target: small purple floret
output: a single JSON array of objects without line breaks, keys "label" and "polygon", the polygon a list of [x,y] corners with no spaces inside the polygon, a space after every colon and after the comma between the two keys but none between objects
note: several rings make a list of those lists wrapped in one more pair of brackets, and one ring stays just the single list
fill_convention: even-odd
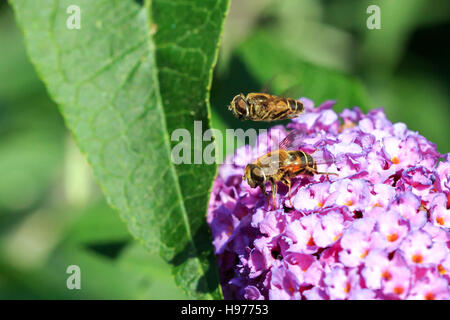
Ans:
[{"label": "small purple floret", "polygon": [[[221,166],[212,191],[207,218],[211,228],[225,299],[450,299],[450,154],[440,155],[435,145],[416,132],[412,132],[402,123],[391,124],[381,109],[372,110],[366,116],[358,108],[346,109],[338,115],[332,110],[333,102],[329,100],[315,109],[312,101],[302,98],[307,112],[289,123],[286,128],[278,125],[259,138],[258,149],[247,146],[241,147]],[[287,189],[280,183],[276,197],[277,210],[273,211],[259,188],[252,189],[242,178],[245,165],[275,147],[291,128],[306,132],[304,151],[311,152],[317,150],[343,160],[337,163],[319,165],[319,172],[338,172],[338,176],[329,175],[299,176],[292,180],[292,209],[288,200]]]}]

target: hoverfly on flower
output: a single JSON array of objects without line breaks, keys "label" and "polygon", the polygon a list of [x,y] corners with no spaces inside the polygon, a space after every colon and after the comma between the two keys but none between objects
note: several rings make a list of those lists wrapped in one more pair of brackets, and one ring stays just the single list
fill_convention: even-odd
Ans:
[{"label": "hoverfly on flower", "polygon": [[247,181],[251,188],[255,188],[259,185],[269,204],[270,201],[265,189],[265,183],[270,182],[272,190],[272,206],[275,211],[275,196],[277,192],[277,182],[281,182],[288,187],[290,205],[293,207],[291,200],[291,179],[301,174],[308,175],[320,174],[331,175],[338,175],[337,173],[323,172],[319,172],[317,168],[318,164],[330,164],[338,161],[338,159],[331,157],[327,158],[323,155],[313,153],[309,153],[299,150],[302,143],[302,139],[305,135],[301,130],[293,130],[279,143],[279,149],[268,153],[260,157],[245,167],[243,179]]}]

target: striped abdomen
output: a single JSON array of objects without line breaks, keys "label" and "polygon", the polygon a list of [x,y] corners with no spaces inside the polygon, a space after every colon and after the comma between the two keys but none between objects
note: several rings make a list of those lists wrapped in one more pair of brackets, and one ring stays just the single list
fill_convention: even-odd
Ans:
[{"label": "striped abdomen", "polygon": [[284,161],[284,163],[281,167],[284,171],[284,175],[291,178],[301,174],[307,173],[312,171],[309,169],[317,170],[317,166],[314,160],[311,155],[302,151],[286,151],[289,155],[288,159]]},{"label": "striped abdomen", "polygon": [[246,99],[249,106],[249,114],[247,119],[255,121],[270,121],[290,119],[295,118],[304,111],[303,104],[297,100],[289,98],[283,98],[267,94],[259,93],[252,93],[247,95]]}]

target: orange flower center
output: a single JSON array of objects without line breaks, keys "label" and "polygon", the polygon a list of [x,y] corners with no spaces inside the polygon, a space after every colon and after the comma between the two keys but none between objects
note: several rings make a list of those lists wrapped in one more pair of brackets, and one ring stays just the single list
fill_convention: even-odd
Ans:
[{"label": "orange flower center", "polygon": [[440,263],[437,267],[438,270],[441,275],[445,275],[447,272],[443,265],[441,264]]},{"label": "orange flower center", "polygon": [[349,121],[345,121],[340,127],[339,125],[338,132],[340,133],[344,130],[346,129],[355,127],[357,125],[353,122]]},{"label": "orange flower center", "polygon": [[362,258],[364,258],[368,255],[369,251],[367,248],[360,256]]},{"label": "orange flower center", "polygon": [[390,235],[387,235],[387,239],[389,242],[393,242],[397,240],[398,238],[398,237],[397,233],[394,233]]},{"label": "orange flower center", "polygon": [[348,282],[347,281],[346,286],[344,289],[344,292],[347,293],[349,292],[351,288],[351,284]]},{"label": "orange flower center", "polygon": [[341,237],[342,233],[340,233],[334,237],[333,240],[334,241],[336,241]]},{"label": "orange flower center", "polygon": [[414,254],[411,259],[414,263],[418,263],[419,264],[423,262],[423,256],[420,254]]},{"label": "orange flower center", "polygon": [[352,206],[354,204],[352,200],[348,200],[346,204],[348,206]]},{"label": "orange flower center", "polygon": [[324,204],[321,202],[320,202],[316,205],[320,208],[322,208]]},{"label": "orange flower center", "polygon": [[444,217],[441,216],[441,217],[436,218],[436,222],[441,225],[443,226],[445,224]]},{"label": "orange flower center", "polygon": [[376,207],[382,207],[382,205],[378,203],[376,203],[372,206],[375,208]]},{"label": "orange flower center", "polygon": [[404,288],[400,286],[396,286],[393,291],[395,294],[400,295],[404,292]]},{"label": "orange flower center", "polygon": [[433,292],[428,292],[425,296],[425,300],[435,300],[435,294],[434,296]]},{"label": "orange flower center", "polygon": [[309,246],[315,246],[316,245],[313,238],[312,237],[311,235],[307,244]]},{"label": "orange flower center", "polygon": [[397,158],[399,157],[396,157],[396,156],[392,158],[391,161],[393,164],[397,164],[401,161]]},{"label": "orange flower center", "polygon": [[382,278],[383,278],[387,281],[391,280],[392,278],[392,277],[391,273],[387,270],[385,270],[382,274]]}]

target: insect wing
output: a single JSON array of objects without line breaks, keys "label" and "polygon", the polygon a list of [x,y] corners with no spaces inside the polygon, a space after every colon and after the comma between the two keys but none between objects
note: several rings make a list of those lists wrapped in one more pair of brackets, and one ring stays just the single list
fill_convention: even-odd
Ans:
[{"label": "insect wing", "polygon": [[306,133],[300,130],[296,129],[295,129],[291,131],[290,131],[286,137],[281,141],[279,145],[279,149],[288,150],[300,150],[301,145],[304,145],[303,141],[306,137]]},{"label": "insect wing", "polygon": [[258,159],[260,166],[265,169],[266,174],[271,175],[275,174],[277,173],[280,166],[280,162],[284,162],[283,161],[286,157],[286,155],[277,151],[273,152],[270,152],[263,156]]},{"label": "insect wing", "polygon": [[270,95],[265,93],[249,93],[246,98],[256,104],[260,105],[267,106],[270,101],[271,101],[273,96]]},{"label": "insect wing", "polygon": [[286,108],[286,102],[284,98],[279,97],[272,95],[264,93],[249,93],[246,98],[250,100],[254,103],[263,106],[268,109],[271,110],[276,110],[280,108]]},{"label": "insect wing", "polygon": [[326,150],[322,149],[321,150],[317,150],[313,153],[311,155],[318,166],[324,164],[328,165],[337,164],[347,161],[347,159],[346,154],[341,153],[335,156],[330,152]]}]

